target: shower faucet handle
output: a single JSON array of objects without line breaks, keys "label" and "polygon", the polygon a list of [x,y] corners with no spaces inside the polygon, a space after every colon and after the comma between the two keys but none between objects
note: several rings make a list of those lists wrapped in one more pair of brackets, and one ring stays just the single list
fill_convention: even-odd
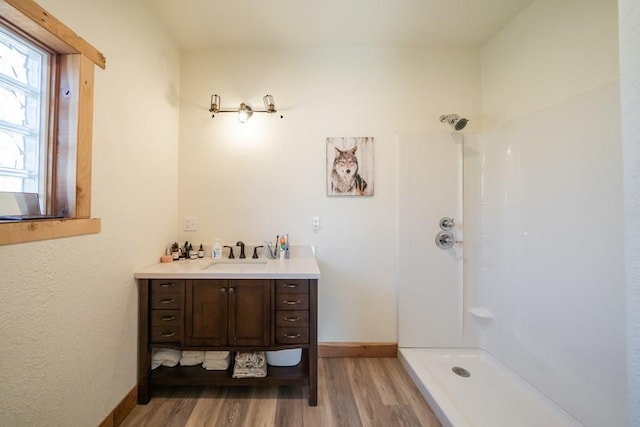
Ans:
[{"label": "shower faucet handle", "polygon": [[445,231],[451,229],[455,227],[455,220],[451,217],[444,217],[440,220],[439,224],[441,229]]},{"label": "shower faucet handle", "polygon": [[437,247],[443,250],[448,250],[453,248],[454,244],[462,244],[464,241],[457,240],[454,231],[443,230],[436,234],[435,243]]}]

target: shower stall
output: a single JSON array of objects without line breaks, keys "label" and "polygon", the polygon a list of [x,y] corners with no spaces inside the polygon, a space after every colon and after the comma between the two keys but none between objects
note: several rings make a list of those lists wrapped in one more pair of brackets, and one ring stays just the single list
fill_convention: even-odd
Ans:
[{"label": "shower stall", "polygon": [[[459,130],[449,131],[418,136],[399,136],[398,218],[399,358],[444,426],[522,426],[625,425],[625,334],[622,237],[622,201],[620,168],[619,89],[613,82],[480,134]],[[442,228],[442,219],[450,218],[454,225]]]}]

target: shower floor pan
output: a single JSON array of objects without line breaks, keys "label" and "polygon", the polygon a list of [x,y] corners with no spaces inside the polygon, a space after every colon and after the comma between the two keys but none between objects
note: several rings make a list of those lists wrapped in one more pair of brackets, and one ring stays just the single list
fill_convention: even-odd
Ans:
[{"label": "shower floor pan", "polygon": [[489,354],[480,349],[452,349],[400,348],[398,356],[401,362],[443,426],[468,427],[498,427],[583,426],[579,422]]}]

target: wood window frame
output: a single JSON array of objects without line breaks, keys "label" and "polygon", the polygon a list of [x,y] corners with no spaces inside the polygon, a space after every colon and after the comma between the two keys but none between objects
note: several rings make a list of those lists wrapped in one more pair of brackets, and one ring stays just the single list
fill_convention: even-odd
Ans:
[{"label": "wood window frame", "polygon": [[46,220],[0,223],[0,245],[97,233],[101,230],[100,218],[91,218],[91,180],[92,158],[93,106],[94,72],[95,64],[105,70],[106,62],[104,55],[32,0],[0,0],[0,20],[12,29],[38,42],[55,54],[57,78],[53,93],[52,109],[54,110],[52,124],[55,152],[52,157],[51,209],[55,212],[68,212],[69,218],[57,220]]}]

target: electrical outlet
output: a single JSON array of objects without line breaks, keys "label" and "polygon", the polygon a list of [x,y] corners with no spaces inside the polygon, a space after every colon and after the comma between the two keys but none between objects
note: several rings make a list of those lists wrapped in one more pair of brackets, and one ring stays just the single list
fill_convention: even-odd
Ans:
[{"label": "electrical outlet", "polygon": [[317,232],[319,228],[320,224],[320,218],[316,216],[317,217],[313,217],[312,222],[312,228],[313,232]]},{"label": "electrical outlet", "polygon": [[194,231],[198,230],[198,217],[184,217],[184,231]]}]

